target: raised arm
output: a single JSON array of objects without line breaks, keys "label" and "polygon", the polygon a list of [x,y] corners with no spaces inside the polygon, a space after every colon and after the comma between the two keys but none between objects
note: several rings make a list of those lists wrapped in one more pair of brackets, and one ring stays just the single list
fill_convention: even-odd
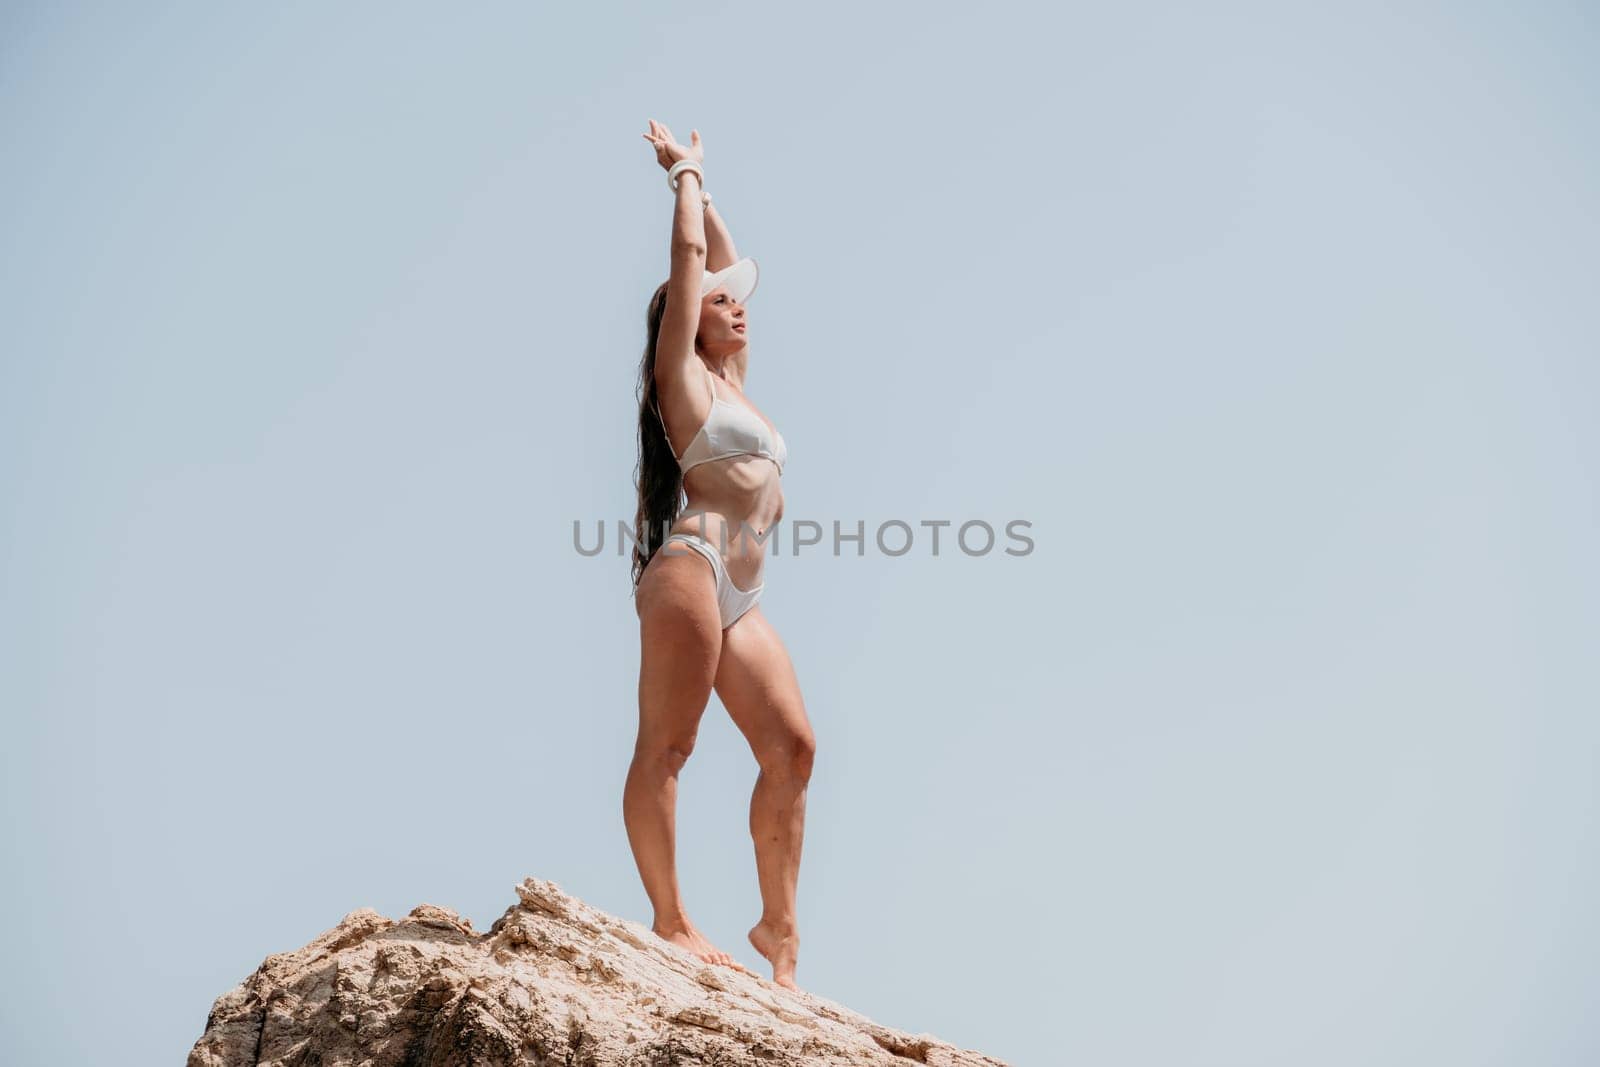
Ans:
[{"label": "raised arm", "polygon": [[704,213],[707,254],[706,269],[710,272],[715,272],[735,263],[739,258],[734,245],[733,240],[724,220],[713,202],[705,205]]},{"label": "raised arm", "polygon": [[[713,203],[707,203],[704,210],[707,247],[706,269],[712,273],[736,262],[739,258],[730,233],[723,219]],[[725,369],[742,391],[746,379],[749,355],[749,344],[728,359]]]},{"label": "raised arm", "polygon": [[691,169],[679,174],[672,230],[667,302],[657,343],[656,372],[659,385],[676,389],[693,369],[689,364],[695,362],[694,346],[701,306],[701,289],[707,262],[707,249],[698,175]]},{"label": "raised arm", "polygon": [[[666,305],[656,346],[655,371],[658,395],[672,399],[663,401],[663,410],[695,410],[699,405],[688,397],[697,389],[701,392],[703,372],[693,351],[701,305],[701,288],[707,264],[708,246],[699,175],[688,169],[678,175],[673,217]],[[677,144],[665,126],[651,120],[651,132],[644,136],[655,146],[658,160],[667,169],[683,158],[703,162],[703,151],[697,131],[692,131],[690,147]]]}]

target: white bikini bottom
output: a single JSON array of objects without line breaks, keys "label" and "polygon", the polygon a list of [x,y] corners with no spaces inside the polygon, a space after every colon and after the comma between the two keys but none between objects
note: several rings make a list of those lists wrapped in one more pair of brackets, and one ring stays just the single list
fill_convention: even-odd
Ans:
[{"label": "white bikini bottom", "polygon": [[710,563],[714,574],[716,594],[721,620],[721,626],[724,631],[755,605],[760,598],[765,583],[748,590],[742,590],[735,586],[728,573],[721,555],[710,541],[694,533],[680,532],[668,536],[663,544],[678,541],[699,553]]}]

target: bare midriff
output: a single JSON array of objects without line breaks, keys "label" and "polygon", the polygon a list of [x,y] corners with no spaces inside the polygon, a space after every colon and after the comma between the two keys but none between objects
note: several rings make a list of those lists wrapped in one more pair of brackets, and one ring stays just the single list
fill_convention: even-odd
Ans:
[{"label": "bare midriff", "polygon": [[733,585],[746,590],[761,584],[767,545],[771,540],[784,509],[780,470],[774,461],[758,455],[738,455],[696,465],[683,474],[687,506],[669,532],[693,533],[706,538],[721,553]]}]

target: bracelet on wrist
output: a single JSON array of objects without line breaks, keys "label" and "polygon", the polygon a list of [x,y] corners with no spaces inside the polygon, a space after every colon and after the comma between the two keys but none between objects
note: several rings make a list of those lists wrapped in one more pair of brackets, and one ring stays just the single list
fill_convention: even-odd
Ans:
[{"label": "bracelet on wrist", "polygon": [[667,176],[669,188],[676,192],[679,186],[679,174],[691,170],[695,173],[703,189],[704,183],[704,175],[703,170],[698,162],[690,159],[683,159],[673,164],[669,170]]}]

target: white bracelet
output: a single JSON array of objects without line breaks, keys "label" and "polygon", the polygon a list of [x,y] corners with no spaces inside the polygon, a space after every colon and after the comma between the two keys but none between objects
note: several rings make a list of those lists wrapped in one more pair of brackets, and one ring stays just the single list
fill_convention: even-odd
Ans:
[{"label": "white bracelet", "polygon": [[703,188],[704,182],[703,170],[697,161],[689,159],[683,159],[672,165],[668,172],[667,179],[671,190],[676,191],[678,187],[677,176],[686,170],[693,170],[698,176]]}]

